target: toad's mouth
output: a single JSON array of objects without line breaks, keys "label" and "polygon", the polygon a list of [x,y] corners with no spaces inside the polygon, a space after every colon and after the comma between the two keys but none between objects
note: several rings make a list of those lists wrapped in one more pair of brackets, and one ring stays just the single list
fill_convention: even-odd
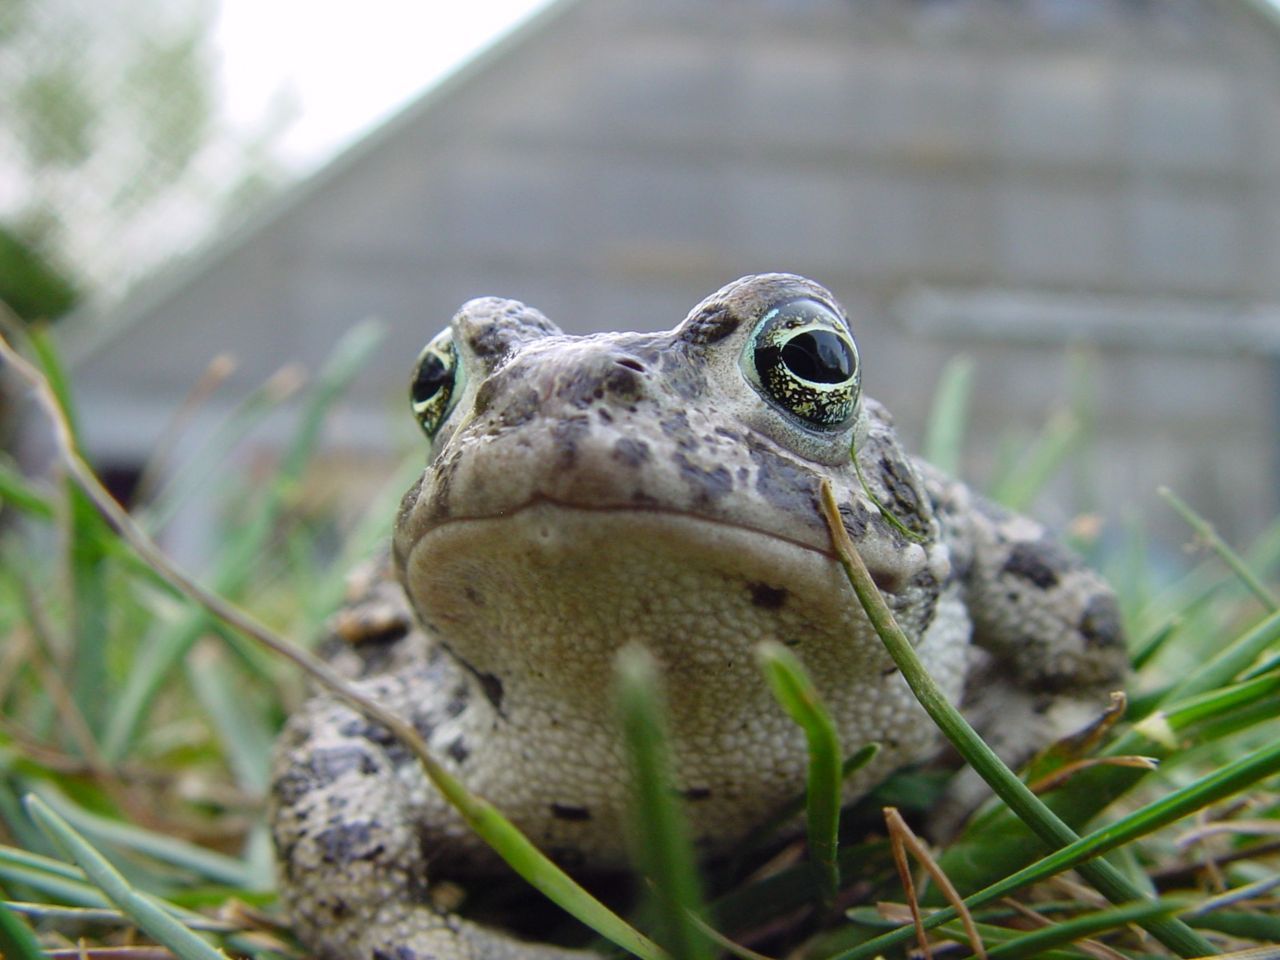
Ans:
[{"label": "toad's mouth", "polygon": [[[492,566],[546,581],[553,575],[549,562],[565,575],[581,576],[584,569],[604,566],[623,574],[638,555],[669,556],[673,561],[697,559],[719,565],[729,560],[765,578],[782,557],[787,557],[787,570],[799,563],[806,573],[835,566],[835,554],[824,529],[820,538],[813,528],[822,524],[815,504],[813,525],[797,522],[784,529],[776,512],[768,518],[769,526],[649,504],[599,502],[591,505],[569,503],[539,492],[522,503],[480,514],[419,522],[408,544],[396,543],[397,562],[411,597],[420,583],[431,583],[453,568],[465,569],[481,579]],[[925,567],[928,558],[920,547],[874,538],[858,547],[876,584],[884,593],[895,594]]]},{"label": "toad's mouth", "polygon": [[[892,664],[870,627],[841,570],[829,553],[741,526],[660,510],[581,508],[540,501],[499,517],[450,520],[425,532],[404,557],[400,576],[423,624],[489,688],[503,690],[503,708],[556,703],[556,717],[588,723],[607,715],[616,651],[633,643],[651,651],[661,668],[677,721],[688,731],[722,732],[747,721],[769,698],[755,657],[758,643],[772,641],[789,646],[818,677],[821,695],[841,703],[877,685]],[[889,599],[904,626],[914,637],[924,627],[927,605],[915,590]]]},{"label": "toad's mouth", "polygon": [[[463,633],[479,646],[593,643],[614,647],[631,639],[664,647],[681,644],[680,636],[715,625],[732,633],[750,623],[749,633],[792,643],[847,621],[856,602],[831,551],[744,526],[667,510],[569,506],[542,499],[498,516],[451,519],[424,531],[401,560],[401,576],[412,602],[427,625],[453,637]],[[883,589],[896,586],[901,573],[878,571]]]}]

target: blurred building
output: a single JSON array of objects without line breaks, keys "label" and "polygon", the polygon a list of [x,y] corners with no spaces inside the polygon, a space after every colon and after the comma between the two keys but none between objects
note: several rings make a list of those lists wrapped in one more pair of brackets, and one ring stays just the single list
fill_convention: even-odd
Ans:
[{"label": "blurred building", "polygon": [[1081,509],[1118,517],[1140,507],[1166,532],[1179,529],[1153,502],[1157,484],[1170,484],[1236,537],[1245,538],[1277,512],[1280,307],[1280,30],[1251,4],[1184,0],[562,0],[238,231],[146,287],[73,348],[86,440],[101,463],[140,463],[213,354],[232,351],[241,365],[198,416],[192,434],[290,359],[315,367],[352,321],[374,314],[392,325],[387,342],[331,427],[332,454],[380,463],[412,434],[404,399],[411,358],[463,300],[488,293],[517,297],[539,307],[569,332],[671,327],[703,296],[741,274],[781,269],[807,274],[831,288],[856,318],[868,392],[891,405],[909,440],[918,444],[940,368],[958,351],[973,356],[977,373],[964,472],[981,484],[1010,437],[1028,439],[1072,391],[1069,352],[1081,347],[1095,442],[1052,490],[1041,510],[1060,520]]}]

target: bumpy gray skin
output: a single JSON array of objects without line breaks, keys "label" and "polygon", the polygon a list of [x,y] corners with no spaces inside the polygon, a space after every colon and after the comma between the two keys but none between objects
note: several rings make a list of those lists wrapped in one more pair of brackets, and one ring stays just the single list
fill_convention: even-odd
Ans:
[{"label": "bumpy gray skin", "polygon": [[[744,375],[743,354],[759,318],[779,300],[808,296],[844,315],[827,290],[794,275],[766,275],[741,279],[708,298],[673,332],[567,337],[531,307],[493,298],[466,303],[451,325],[465,375],[461,397],[433,441],[425,474],[404,497],[393,535],[395,582],[374,578],[358,589],[341,631],[366,643],[347,648],[341,659],[363,688],[412,720],[439,757],[473,790],[491,801],[567,869],[585,874],[624,863],[626,779],[608,693],[614,654],[629,642],[647,646],[661,666],[670,704],[678,782],[700,849],[723,852],[804,788],[803,736],[775,705],[752,656],[760,640],[781,640],[803,660],[837,721],[845,750],[880,741],[878,760],[850,780],[846,799],[854,799],[895,768],[931,755],[938,736],[865,621],[834,560],[815,497],[821,478],[833,483],[846,527],[922,659],[950,697],[965,700],[983,731],[1014,761],[1098,712],[1122,681],[1125,660],[1114,599],[1102,581],[1029,519],[1004,513],[902,451],[885,408],[865,396],[851,425],[817,430],[784,411]],[[277,750],[271,814],[283,896],[301,938],[321,956],[436,960],[586,957],[580,952],[527,944],[449,913],[432,895],[436,881],[480,882],[497,864],[386,732],[322,694],[289,722]],[[878,502],[922,540],[917,543],[884,519]],[[870,494],[847,460],[852,441]]]}]

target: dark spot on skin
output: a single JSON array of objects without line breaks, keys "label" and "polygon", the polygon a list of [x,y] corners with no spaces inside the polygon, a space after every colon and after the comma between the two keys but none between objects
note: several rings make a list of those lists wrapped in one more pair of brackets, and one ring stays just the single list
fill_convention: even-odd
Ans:
[{"label": "dark spot on skin", "polygon": [[458,684],[453,690],[444,710],[446,717],[453,718],[459,716],[466,708],[470,698],[470,691],[465,684]]},{"label": "dark spot on skin", "polygon": [[434,733],[436,725],[435,717],[430,709],[421,709],[415,711],[411,721],[415,729],[424,740],[429,741]]},{"label": "dark spot on skin", "polygon": [[375,834],[374,825],[367,822],[355,822],[353,823],[337,823],[316,834],[314,841],[324,862],[339,865],[345,865],[358,861],[374,859],[385,850],[381,843],[370,843]]},{"label": "dark spot on skin", "polygon": [[923,512],[922,503],[910,467],[906,461],[892,457],[881,457],[879,464],[879,474],[890,501],[883,504],[905,528],[916,534],[925,535],[929,534],[930,526]]},{"label": "dark spot on skin", "polygon": [[860,499],[851,503],[842,503],[839,507],[839,513],[846,530],[855,543],[864,539],[870,517],[868,511]]},{"label": "dark spot on skin", "polygon": [[705,402],[707,393],[705,373],[705,361],[700,355],[688,356],[683,344],[675,342],[663,349],[659,355],[659,364],[666,387],[681,401]]},{"label": "dark spot on skin", "polygon": [[286,772],[276,778],[270,790],[279,807],[284,808],[294,807],[305,797],[320,785],[316,781],[310,770],[293,767]]},{"label": "dark spot on skin", "polygon": [[707,307],[696,316],[689,319],[681,330],[682,338],[691,343],[702,345],[715,343],[731,335],[742,322],[725,304],[714,304]]},{"label": "dark spot on skin", "polygon": [[638,400],[642,394],[642,385],[643,377],[637,374],[636,367],[643,373],[643,367],[636,361],[626,358],[617,361],[615,366],[603,377],[603,388],[608,395],[624,402]]},{"label": "dark spot on skin", "polygon": [[785,605],[790,592],[785,588],[772,586],[758,582],[748,584],[753,605],[765,609],[776,610],[781,608]]},{"label": "dark spot on skin", "polygon": [[603,380],[593,371],[583,365],[568,372],[557,384],[555,395],[580,409],[587,409],[604,396]]},{"label": "dark spot on skin", "polygon": [[1002,568],[1003,573],[1028,581],[1040,589],[1047,590],[1057,585],[1061,575],[1073,565],[1071,556],[1061,547],[1048,540],[1035,541],[1022,541],[1014,544],[1010,554]]},{"label": "dark spot on skin", "polygon": [[756,489],[765,501],[793,518],[805,518],[811,528],[817,530],[821,522],[817,498],[817,480],[811,471],[801,468],[798,464],[767,447],[759,440],[749,435],[747,439],[748,452],[756,467]]},{"label": "dark spot on skin", "polygon": [[692,462],[682,453],[677,453],[673,458],[680,470],[682,478],[693,487],[696,497],[702,502],[715,502],[733,491],[733,479],[728,469],[722,465],[718,465],[712,470],[703,469]]},{"label": "dark spot on skin", "polygon": [[504,694],[503,683],[499,677],[491,673],[478,674],[482,690],[486,698],[497,711],[501,711]]},{"label": "dark spot on skin", "polygon": [[[441,649],[445,650],[452,659],[475,678],[485,692],[486,698],[497,707],[499,703],[494,703],[485,685],[490,682],[485,679],[493,675],[482,673],[464,658],[460,656],[441,639],[439,645]],[[462,684],[454,689],[453,699],[469,699],[469,692]],[[497,700],[501,701],[501,695]]]},{"label": "dark spot on skin", "polygon": [[361,716],[357,716],[346,722],[339,727],[339,734],[350,737],[359,737],[381,746],[385,746],[395,741],[393,735],[383,726],[370,722]]},{"label": "dark spot on skin", "polygon": [[648,446],[645,442],[626,437],[617,440],[613,449],[613,458],[630,467],[637,467],[650,459],[650,451]]},{"label": "dark spot on skin", "polygon": [[470,750],[467,746],[463,737],[459,736],[447,747],[446,752],[449,756],[459,764],[464,763],[470,755]]},{"label": "dark spot on skin", "polygon": [[551,435],[555,446],[557,462],[561,469],[567,469],[573,466],[576,460],[578,443],[590,429],[589,420],[584,416],[580,417],[576,416],[555,421],[551,428]]},{"label": "dark spot on skin", "polygon": [[311,754],[310,765],[317,785],[332,783],[348,772],[357,771],[362,775],[370,775],[378,771],[377,761],[365,750],[356,744],[338,747],[318,749]]},{"label": "dark spot on skin", "polygon": [[693,801],[702,801],[711,798],[712,792],[708,787],[691,787],[681,791],[682,795],[686,800]]},{"label": "dark spot on skin", "polygon": [[472,351],[489,369],[493,369],[501,359],[514,352],[516,348],[530,341],[557,334],[559,330],[537,311],[522,304],[513,302],[501,311],[501,322],[491,319],[483,321],[473,319],[469,324],[464,323],[464,329],[469,327],[467,341]]},{"label": "dark spot on skin", "polygon": [[735,444],[740,443],[743,438],[741,433],[724,427],[716,427],[714,431],[715,434]]},{"label": "dark spot on skin", "polygon": [[[507,388],[501,391],[506,400],[497,416],[498,423],[507,428],[521,425],[536,419],[539,413],[540,403],[538,393],[533,388],[521,388],[517,390]],[[479,415],[483,413],[480,402],[480,394],[487,392],[492,393],[495,388],[490,386],[494,381],[487,381],[478,393],[474,411]],[[491,398],[486,397],[486,402]]]},{"label": "dark spot on skin", "polygon": [[412,950],[405,946],[401,945],[395,947],[388,951],[377,949],[372,950],[371,960],[418,960],[418,955]]},{"label": "dark spot on skin", "polygon": [[687,416],[682,410],[661,419],[659,425],[664,434],[683,450],[692,451],[698,449],[699,443],[689,425]]},{"label": "dark spot on skin", "polygon": [[870,570],[872,580],[880,591],[887,594],[896,594],[900,592],[902,584],[901,577],[895,573],[881,570]]},{"label": "dark spot on skin", "polygon": [[588,821],[592,818],[590,810],[586,807],[559,803],[551,803],[550,808],[553,817],[561,820],[577,822]]},{"label": "dark spot on skin", "polygon": [[1079,623],[1079,631],[1089,645],[1097,647],[1112,647],[1120,645],[1122,641],[1122,629],[1119,611],[1114,596],[1106,593],[1098,593],[1089,601]]},{"label": "dark spot on skin", "polygon": [[475,606],[484,606],[485,604],[483,599],[474,587],[468,585],[464,587],[464,595],[469,602]]}]

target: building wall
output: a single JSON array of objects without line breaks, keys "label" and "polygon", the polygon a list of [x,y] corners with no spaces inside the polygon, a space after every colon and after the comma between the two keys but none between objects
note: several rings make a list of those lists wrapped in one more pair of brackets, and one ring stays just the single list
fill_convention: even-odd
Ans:
[{"label": "building wall", "polygon": [[[532,302],[570,331],[671,327],[699,298],[742,273],[791,269],[830,286],[856,317],[871,392],[892,406],[908,436],[919,438],[938,371],[959,350],[974,356],[978,371],[966,470],[980,481],[993,467],[1005,438],[1030,436],[1069,392],[1068,348],[1081,337],[1041,316],[1044,297],[1100,303],[1117,328],[1166,304],[1227,329],[1245,312],[1264,318],[1231,341],[1162,336],[1158,322],[1085,350],[1098,441],[1091,470],[1069,471],[1043,509],[1061,519],[1079,509],[1155,511],[1157,529],[1180,535],[1152,504],[1157,483],[1173,485],[1240,537],[1276,511],[1276,341],[1268,338],[1280,290],[1280,36],[1229,5],[1193,2],[908,0],[597,0],[564,4],[486,63],[401,117],[181,280],[126,308],[127,330],[81,365],[82,388],[95,394],[86,429],[100,447],[143,446],[210,354],[232,348],[244,361],[228,391],[243,391],[290,358],[314,365],[355,318],[376,314],[392,324],[387,345],[356,391],[341,442],[386,449],[402,437],[383,415],[400,404],[410,359],[465,298],[494,292]],[[1016,343],[989,334],[968,298],[983,290],[1023,293],[1028,312]],[[925,324],[914,308],[923,289],[941,305]]]}]

